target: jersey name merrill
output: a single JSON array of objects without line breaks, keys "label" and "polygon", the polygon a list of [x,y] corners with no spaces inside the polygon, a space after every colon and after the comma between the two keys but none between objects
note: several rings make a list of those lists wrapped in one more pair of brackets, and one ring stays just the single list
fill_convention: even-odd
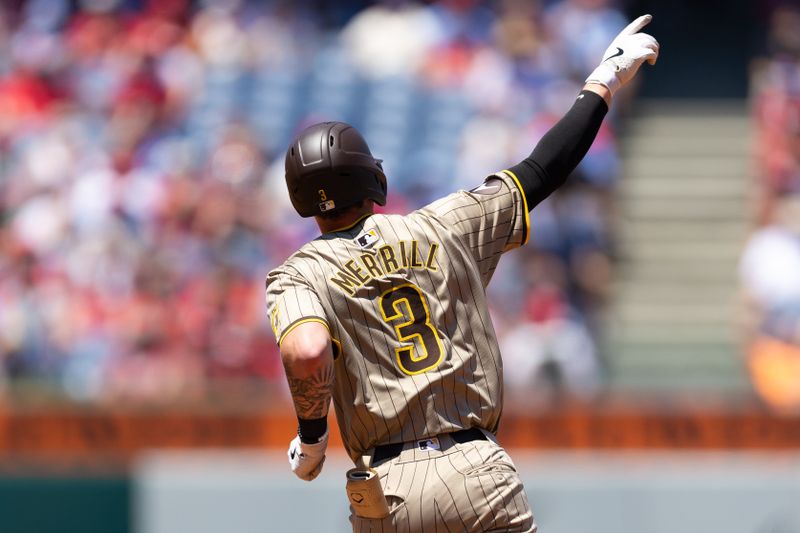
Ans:
[{"label": "jersey name merrill", "polygon": [[343,263],[343,268],[338,270],[335,276],[330,278],[331,282],[349,295],[354,295],[356,289],[373,279],[379,279],[403,269],[426,269],[434,272],[438,270],[436,263],[436,254],[441,244],[432,241],[427,250],[420,250],[420,245],[417,240],[401,241],[395,244],[386,244],[373,251],[364,252],[355,259],[351,259]]}]

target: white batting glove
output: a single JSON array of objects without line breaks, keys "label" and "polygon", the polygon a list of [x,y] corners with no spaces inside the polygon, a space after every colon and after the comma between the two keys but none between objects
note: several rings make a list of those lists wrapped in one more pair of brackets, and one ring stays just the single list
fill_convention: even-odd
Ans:
[{"label": "white batting glove", "polygon": [[605,52],[602,62],[586,79],[586,83],[596,83],[606,86],[613,94],[634,76],[644,61],[654,65],[658,57],[659,51],[659,45],[655,38],[645,33],[639,33],[652,19],[652,15],[644,15],[637,18],[619,33]]},{"label": "white batting glove", "polygon": [[328,442],[328,432],[327,430],[317,443],[313,444],[303,443],[298,435],[291,442],[287,454],[290,465],[292,470],[297,477],[306,481],[310,481],[316,478],[321,471],[325,458],[325,454]]}]

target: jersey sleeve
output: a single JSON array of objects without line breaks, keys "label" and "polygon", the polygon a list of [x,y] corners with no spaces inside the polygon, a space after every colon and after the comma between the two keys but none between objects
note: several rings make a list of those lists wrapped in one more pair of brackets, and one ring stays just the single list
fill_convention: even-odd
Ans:
[{"label": "jersey sleeve", "polygon": [[284,266],[269,273],[266,283],[266,298],[268,315],[273,332],[279,345],[288,333],[300,324],[308,322],[320,322],[331,331],[322,305],[317,294],[311,285],[299,272]]},{"label": "jersey sleeve", "polygon": [[437,218],[454,230],[469,249],[477,262],[485,285],[489,282],[501,255],[505,252],[527,243],[530,231],[529,212],[526,199],[521,186],[511,171],[506,170],[489,176],[483,184],[470,191],[458,191],[426,207],[422,211]]}]

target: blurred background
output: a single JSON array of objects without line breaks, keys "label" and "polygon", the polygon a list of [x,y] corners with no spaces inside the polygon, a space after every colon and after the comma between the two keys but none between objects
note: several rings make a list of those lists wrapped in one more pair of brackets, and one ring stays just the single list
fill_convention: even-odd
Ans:
[{"label": "blurred background", "polygon": [[336,439],[323,476],[310,486],[293,478],[282,455],[296,427],[280,359],[264,310],[265,274],[318,232],[313,222],[295,216],[283,180],[283,150],[299,129],[321,120],[347,121],[360,128],[390,177],[388,212],[406,213],[519,161],[563,114],[617,32],[639,13],[655,15],[648,29],[663,45],[657,68],[645,67],[634,85],[621,93],[589,153],[563,189],[533,211],[531,244],[504,257],[490,287],[492,312],[505,360],[507,400],[499,437],[518,463],[542,531],[800,532],[800,181],[800,3],[776,1],[534,0],[340,1],[304,0],[4,0],[0,2],[0,532],[349,531],[343,474],[347,466]]}]

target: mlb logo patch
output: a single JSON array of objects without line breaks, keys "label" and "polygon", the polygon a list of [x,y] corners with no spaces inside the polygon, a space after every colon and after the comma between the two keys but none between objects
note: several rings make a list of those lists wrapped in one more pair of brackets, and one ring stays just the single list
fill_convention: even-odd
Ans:
[{"label": "mlb logo patch", "polygon": [[377,232],[373,229],[366,232],[355,239],[356,243],[362,248],[368,248],[375,244],[379,239]]},{"label": "mlb logo patch", "polygon": [[324,212],[332,210],[335,208],[335,202],[332,200],[327,200],[327,201],[320,203],[319,206],[318,206],[321,212]]},{"label": "mlb logo patch", "polygon": [[440,450],[440,445],[439,441],[437,437],[429,438],[417,441],[418,448],[422,451]]}]

